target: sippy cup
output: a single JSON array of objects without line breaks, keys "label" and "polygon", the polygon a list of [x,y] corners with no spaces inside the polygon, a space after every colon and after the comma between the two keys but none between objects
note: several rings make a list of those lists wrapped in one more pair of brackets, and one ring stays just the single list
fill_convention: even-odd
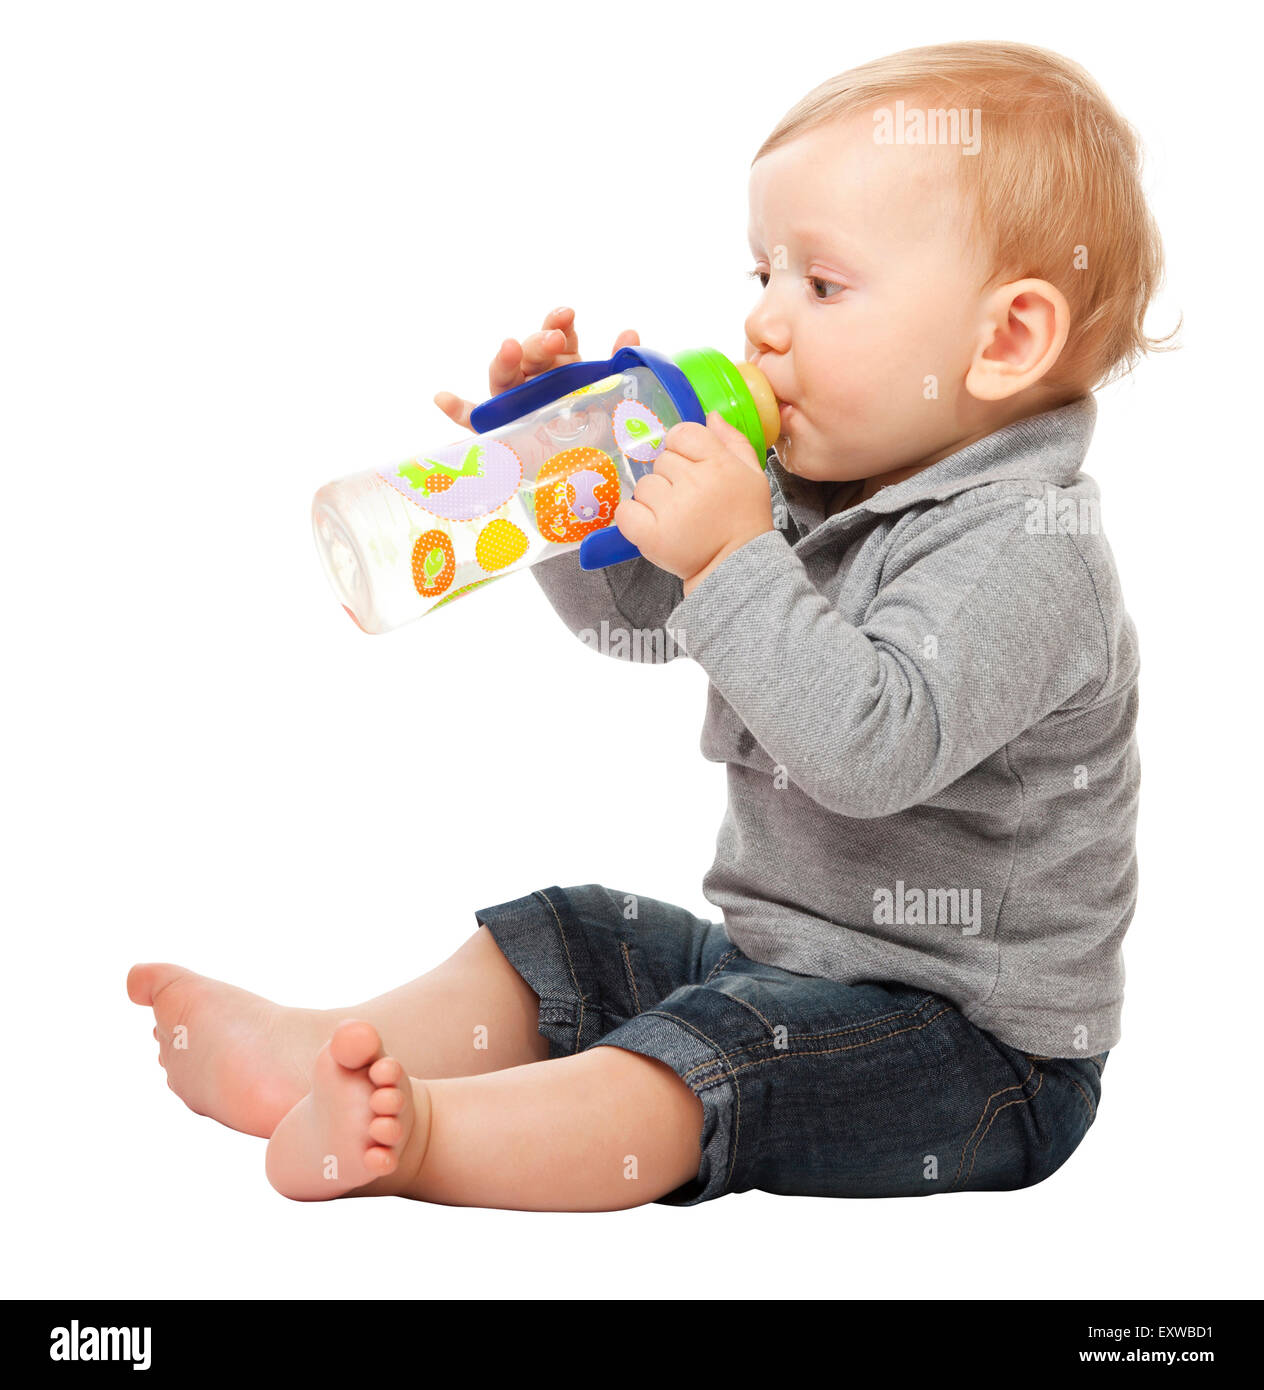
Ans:
[{"label": "sippy cup", "polygon": [[482,585],[551,556],[578,548],[581,568],[595,570],[640,554],[612,524],[614,510],[640,477],[651,471],[670,427],[684,419],[704,424],[707,411],[716,410],[748,438],[761,462],[779,432],[778,404],[763,374],[750,363],[734,363],[716,349],[690,349],[670,358],[640,347],[625,347],[608,360],[577,362],[552,369],[482,403],[470,415],[474,435],[389,468],[361,472],[323,486],[312,501],[315,541],[331,584],[347,612],[366,633],[385,633]]}]

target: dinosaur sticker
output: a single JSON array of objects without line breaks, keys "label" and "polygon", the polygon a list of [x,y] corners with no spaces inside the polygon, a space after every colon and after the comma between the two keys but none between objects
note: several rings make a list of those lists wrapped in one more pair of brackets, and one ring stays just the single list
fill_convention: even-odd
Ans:
[{"label": "dinosaur sticker", "polygon": [[394,469],[381,471],[380,476],[401,494],[427,511],[446,520],[471,520],[496,510],[517,492],[523,476],[523,462],[511,447],[499,441],[480,438],[475,444],[459,443],[440,450],[435,454],[408,461]]},{"label": "dinosaur sticker", "polygon": [[439,460],[424,458],[417,462],[409,462],[399,467],[398,474],[407,480],[412,489],[432,496],[449,489],[458,478],[483,476],[482,457],[485,451],[485,445],[473,445],[459,468],[450,466]]}]

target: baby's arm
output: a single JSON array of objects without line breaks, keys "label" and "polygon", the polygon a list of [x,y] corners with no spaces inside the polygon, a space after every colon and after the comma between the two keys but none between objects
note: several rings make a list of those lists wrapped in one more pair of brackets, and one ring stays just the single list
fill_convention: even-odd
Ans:
[{"label": "baby's arm", "polygon": [[1087,703],[1106,680],[1108,644],[1094,583],[1071,535],[1027,535],[1023,497],[1011,495],[932,510],[910,525],[899,548],[887,558],[882,583],[859,626],[851,624],[814,584],[782,532],[765,532],[732,554],[693,590],[667,624],[768,754],[804,792],[835,813],[860,819],[890,815],[927,800],[1046,715],[1082,693]]},{"label": "baby's arm", "polygon": [[665,628],[666,619],[684,596],[680,579],[640,557],[599,570],[581,570],[577,551],[548,558],[536,564],[531,570],[555,610],[572,632],[604,654],[632,661],[665,662],[681,655],[681,650]]}]

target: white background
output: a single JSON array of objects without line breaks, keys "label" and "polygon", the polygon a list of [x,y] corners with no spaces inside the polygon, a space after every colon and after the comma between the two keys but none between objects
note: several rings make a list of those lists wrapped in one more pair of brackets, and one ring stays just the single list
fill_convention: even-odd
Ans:
[{"label": "white background", "polygon": [[[1258,1259],[1245,1227],[1258,1192],[1258,931],[1256,611],[1260,458],[1255,387],[1258,155],[1254,15],[1235,5],[1146,12],[1104,5],[857,6],[782,0],[777,5],[5,4],[0,25],[4,700],[5,1279],[12,1294],[53,1296],[520,1295],[1062,1297],[1259,1294]],[[1124,1040],[1109,1059],[1099,1122],[1055,1179],[1021,1193],[868,1203],[735,1195],[697,1208],[581,1217],[455,1210],[387,1200],[291,1205],[266,1185],[262,1144],[188,1113],[163,1086],[147,1014],[127,1003],[122,982],[134,959],[172,959],[290,1004],[347,1005],[421,973],[474,930],[474,910],[552,884],[599,881],[717,915],[699,893],[724,805],[724,771],[697,752],[707,679],[690,660],[641,669],[595,656],[569,635],[525,574],[383,638],[360,634],[326,588],[309,535],[309,496],[327,479],[401,459],[458,434],[430,402],[440,387],[479,399],[499,339],[531,332],[555,303],[576,306],[586,354],[603,356],[624,326],[665,352],[703,343],[742,355],[747,168],[757,145],[800,94],[836,71],[904,46],[976,36],[1053,46],[1084,63],[1144,136],[1149,192],[1166,239],[1170,278],[1149,325],[1164,332],[1184,313],[1183,345],[1103,394],[1090,464],[1143,648],[1141,902],[1128,941]],[[547,757],[540,735],[564,720],[605,731],[603,779]]]}]

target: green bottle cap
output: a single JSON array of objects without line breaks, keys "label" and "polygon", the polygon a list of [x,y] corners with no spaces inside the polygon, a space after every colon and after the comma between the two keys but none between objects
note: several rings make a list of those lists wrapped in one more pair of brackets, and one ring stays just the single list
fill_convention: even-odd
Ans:
[{"label": "green bottle cap", "polygon": [[704,414],[716,409],[725,420],[743,433],[751,443],[761,466],[765,466],[765,455],[780,433],[778,407],[772,391],[762,373],[752,364],[744,362],[736,366],[725,354],[710,348],[684,350],[672,359],[685,375],[698,398]]}]

